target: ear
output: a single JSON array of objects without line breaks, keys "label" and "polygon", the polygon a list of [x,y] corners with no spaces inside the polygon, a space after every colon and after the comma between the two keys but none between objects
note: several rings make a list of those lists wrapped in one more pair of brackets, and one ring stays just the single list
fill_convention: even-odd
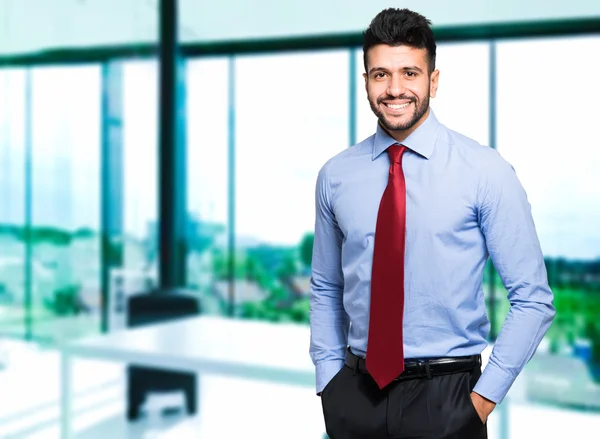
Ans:
[{"label": "ear", "polygon": [[435,98],[437,91],[439,83],[439,77],[440,71],[436,69],[431,73],[430,80],[430,97]]},{"label": "ear", "polygon": [[364,73],[362,74],[365,81],[365,88],[368,92],[368,77],[366,73]]}]

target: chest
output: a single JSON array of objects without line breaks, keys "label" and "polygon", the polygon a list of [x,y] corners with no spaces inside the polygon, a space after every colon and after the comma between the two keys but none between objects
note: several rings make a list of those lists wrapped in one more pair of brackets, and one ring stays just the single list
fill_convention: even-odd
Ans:
[{"label": "chest", "polygon": [[[460,237],[460,233],[477,227],[477,218],[476,181],[451,169],[438,170],[422,166],[409,168],[404,170],[406,186],[406,222],[407,236],[419,236]],[[338,181],[335,188],[334,213],[345,240],[366,248],[372,243],[376,228],[377,216],[381,199],[388,183],[388,164],[348,175]]]}]

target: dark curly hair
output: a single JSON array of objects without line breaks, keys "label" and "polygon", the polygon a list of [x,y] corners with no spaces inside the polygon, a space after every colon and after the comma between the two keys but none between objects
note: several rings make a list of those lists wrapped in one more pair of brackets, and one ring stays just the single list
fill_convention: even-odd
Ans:
[{"label": "dark curly hair", "polygon": [[374,46],[380,44],[385,44],[391,46],[395,46],[406,45],[414,48],[427,50],[429,73],[430,74],[435,70],[436,48],[436,44],[433,32],[431,28],[431,21],[419,14],[408,9],[404,9],[388,8],[377,14],[363,34],[363,58],[366,72],[367,70],[367,54],[369,49]]}]

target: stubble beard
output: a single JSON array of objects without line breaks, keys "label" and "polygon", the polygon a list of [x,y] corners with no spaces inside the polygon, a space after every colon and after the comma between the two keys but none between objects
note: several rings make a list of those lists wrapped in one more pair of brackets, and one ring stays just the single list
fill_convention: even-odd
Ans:
[{"label": "stubble beard", "polygon": [[[372,110],[384,128],[389,131],[403,131],[409,129],[419,121],[426,113],[429,107],[430,95],[428,93],[424,100],[423,99],[417,107],[417,100],[413,98],[408,98],[414,107],[412,115],[409,120],[405,121],[393,122],[388,119],[380,108],[384,104],[383,101],[387,100],[391,100],[394,98],[388,97],[380,97],[375,102],[371,99],[368,99]],[[398,99],[408,99],[403,96]]]}]

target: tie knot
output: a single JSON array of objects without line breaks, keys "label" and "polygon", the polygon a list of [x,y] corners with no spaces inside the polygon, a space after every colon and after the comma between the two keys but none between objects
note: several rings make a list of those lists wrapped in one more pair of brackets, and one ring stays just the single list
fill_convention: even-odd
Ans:
[{"label": "tie knot", "polygon": [[406,146],[398,144],[394,144],[390,146],[389,146],[387,150],[390,160],[393,163],[401,163],[402,154],[407,150]]}]

